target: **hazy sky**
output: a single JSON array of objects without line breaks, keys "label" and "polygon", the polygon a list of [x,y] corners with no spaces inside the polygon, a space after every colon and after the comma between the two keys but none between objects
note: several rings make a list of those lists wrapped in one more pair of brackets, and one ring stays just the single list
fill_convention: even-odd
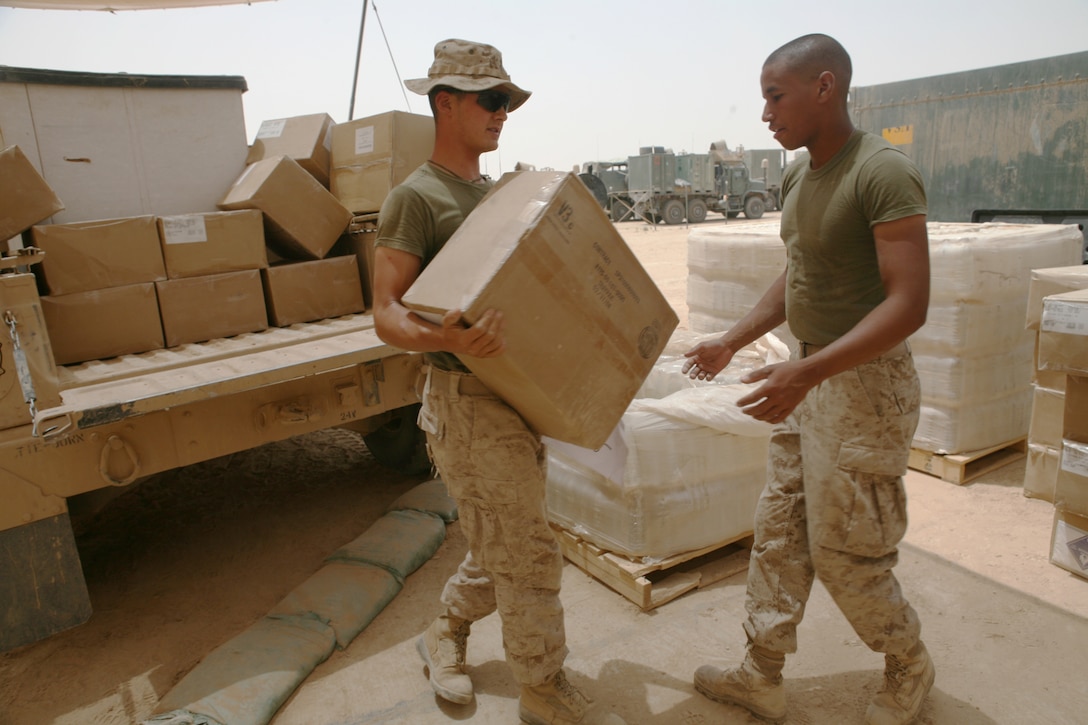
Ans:
[{"label": "hazy sky", "polygon": [[[760,118],[759,70],[768,53],[790,39],[809,32],[825,32],[842,41],[854,59],[854,84],[862,86],[1088,50],[1088,0],[921,0],[884,4],[867,0],[779,0],[761,3],[726,0],[546,0],[377,0],[367,13],[354,119],[398,109],[429,115],[426,99],[406,91],[400,80],[425,76],[437,41],[454,36],[497,45],[514,81],[535,95],[507,121],[499,151],[485,156],[485,171],[496,177],[519,161],[564,170],[588,160],[624,158],[649,145],[704,153],[713,141],[724,140],[732,147],[767,148],[775,145]],[[363,0],[276,0],[249,5],[114,13],[0,9],[0,65],[50,69],[182,75],[241,75],[249,84],[243,100],[249,141],[263,120],[325,111],[337,122],[347,122]]]}]

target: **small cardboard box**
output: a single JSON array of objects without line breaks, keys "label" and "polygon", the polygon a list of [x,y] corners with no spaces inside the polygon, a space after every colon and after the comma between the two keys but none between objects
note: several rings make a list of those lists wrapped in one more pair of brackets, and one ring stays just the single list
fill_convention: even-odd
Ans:
[{"label": "small cardboard box", "polygon": [[57,370],[48,329],[37,290],[37,285],[34,275],[27,273],[0,274],[0,310],[10,314],[15,324],[15,336],[6,322],[0,331],[0,364],[5,374],[0,377],[0,430],[32,422],[29,409],[14,363],[16,340],[25,358],[36,398],[36,408],[41,411],[61,404]]},{"label": "small cardboard box", "polygon": [[31,243],[46,253],[39,269],[45,291],[50,295],[64,295],[163,280],[166,276],[156,217],[146,216],[35,226],[30,229]]},{"label": "small cardboard box", "polygon": [[404,305],[435,321],[450,309],[462,309],[464,322],[472,324],[489,308],[504,313],[507,350],[495,358],[461,358],[487,386],[513,406],[539,434],[594,450],[605,443],[652,368],[679,321],[675,313],[586,186],[573,173],[527,171],[506,175],[473,211],[402,297]]},{"label": "small cardboard box", "polygon": [[191,277],[250,269],[259,269],[269,266],[265,242],[262,213],[257,210],[240,210],[228,212],[213,212],[162,217],[158,217],[158,227],[167,278]]},{"label": "small cardboard box", "polygon": [[17,145],[8,147],[0,151],[0,241],[4,242],[58,212],[63,210],[64,206],[53,190]]},{"label": "small cardboard box", "polygon": [[221,210],[257,209],[263,212],[267,244],[283,257],[291,259],[319,259],[324,257],[347,227],[353,215],[337,199],[295,161],[286,155],[255,162],[248,166],[219,204]]},{"label": "small cardboard box", "polygon": [[1061,449],[1033,443],[1029,441],[1027,445],[1027,459],[1025,467],[1024,490],[1024,495],[1030,498],[1037,498],[1053,503],[1058,475],[1060,469]]},{"label": "small cardboard box", "polygon": [[1061,461],[1055,485],[1054,504],[1064,510],[1073,512],[1088,517],[1088,443],[1082,443],[1066,438],[1061,445]]},{"label": "small cardboard box", "polygon": [[1077,575],[1088,579],[1088,516],[1055,508],[1050,550],[1050,562]]},{"label": "small cardboard box", "polygon": [[166,347],[170,347],[267,329],[268,324],[260,270],[246,270],[221,274],[161,281],[156,283]]},{"label": "small cardboard box", "polygon": [[1040,369],[1040,339],[1041,333],[1037,331],[1033,353],[1033,373],[1031,382],[1036,385],[1056,391],[1063,392],[1065,388],[1066,372],[1063,370],[1058,371],[1052,370],[1044,370]]},{"label": "small cardboard box", "polygon": [[148,282],[69,294],[43,297],[41,301],[57,364],[64,365],[160,349],[165,345],[154,284]]},{"label": "small cardboard box", "polygon": [[381,114],[333,126],[330,189],[343,205],[356,214],[379,212],[386,195],[431,156],[434,145],[434,122],[432,117],[396,111]]},{"label": "small cardboard box", "polygon": [[356,230],[354,221],[348,234],[343,235],[330,251],[329,256],[340,256],[351,255],[356,258],[364,302],[366,309],[372,309],[373,305],[372,282],[371,276],[374,265],[376,226],[376,222],[362,224]]},{"label": "small cardboard box", "polygon": [[1088,288],[1045,297],[1043,301],[1043,310],[1040,323],[1038,365],[1040,370],[1065,372],[1076,375],[1088,375]]},{"label": "small cardboard box", "polygon": [[249,149],[246,163],[250,164],[265,159],[286,155],[293,159],[325,187],[329,188],[332,128],[336,124],[326,112],[293,117],[267,120],[262,122]]},{"label": "small cardboard box", "polygon": [[262,274],[269,319],[273,325],[282,326],[363,312],[365,308],[356,260],[355,256],[340,256],[318,260],[275,265],[262,270]]},{"label": "small cardboard box", "polygon": [[1065,399],[1064,392],[1033,385],[1033,394],[1032,413],[1029,425],[1028,436],[1029,442],[1054,448],[1060,448],[1063,435],[1063,426]]},{"label": "small cardboard box", "polygon": [[1088,265],[1078,265],[1074,266],[1046,268],[1032,270],[1029,286],[1028,306],[1026,324],[1027,329],[1039,329],[1043,310],[1043,299],[1049,296],[1077,290],[1088,289]]}]

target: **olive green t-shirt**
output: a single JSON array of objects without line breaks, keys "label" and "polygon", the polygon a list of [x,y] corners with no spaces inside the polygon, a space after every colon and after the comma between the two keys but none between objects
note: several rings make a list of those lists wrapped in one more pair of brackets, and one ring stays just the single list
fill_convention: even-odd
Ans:
[{"label": "olive green t-shirt", "polygon": [[[388,194],[380,210],[375,244],[410,253],[420,258],[423,269],[430,263],[461,224],[493,185],[489,180],[484,183],[468,182],[427,161]],[[464,372],[469,371],[451,352],[425,353],[426,360],[440,369]]]},{"label": "olive green t-shirt", "polygon": [[790,331],[798,340],[816,345],[826,345],[841,337],[886,298],[880,275],[872,229],[873,225],[928,212],[922,176],[909,157],[877,135],[856,130],[842,149],[821,169],[810,170],[808,156],[791,163],[783,176],[781,234],[787,249],[786,313]]}]

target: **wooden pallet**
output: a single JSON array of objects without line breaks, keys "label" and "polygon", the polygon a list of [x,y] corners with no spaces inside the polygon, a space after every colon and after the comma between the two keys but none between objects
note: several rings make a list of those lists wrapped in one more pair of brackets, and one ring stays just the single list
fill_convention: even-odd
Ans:
[{"label": "wooden pallet", "polygon": [[553,527],[565,557],[584,571],[635,603],[643,610],[650,610],[674,599],[689,591],[722,580],[747,569],[751,543],[751,531],[728,540],[697,550],[683,553],[646,563],[637,561],[605,550],[560,527]]},{"label": "wooden pallet", "polygon": [[908,464],[910,468],[928,473],[945,481],[962,485],[978,477],[1026,456],[1027,446],[1025,437],[996,446],[975,451],[956,454],[941,454],[919,449],[911,450]]}]

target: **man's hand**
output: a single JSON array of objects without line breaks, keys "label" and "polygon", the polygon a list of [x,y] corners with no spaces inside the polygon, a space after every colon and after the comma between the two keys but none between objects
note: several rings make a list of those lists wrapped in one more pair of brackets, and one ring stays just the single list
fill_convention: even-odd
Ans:
[{"label": "man's hand", "polygon": [[503,335],[504,321],[502,313],[496,310],[487,310],[475,324],[467,328],[461,323],[462,310],[456,309],[448,311],[442,318],[443,337],[450,342],[447,349],[451,352],[482,358],[495,357],[503,353],[506,346],[505,339]]},{"label": "man's hand", "polygon": [[784,420],[804,399],[807,393],[816,383],[812,380],[807,368],[801,361],[791,361],[767,366],[751,372],[740,379],[745,383],[766,382],[751,393],[738,399],[737,404],[747,414],[759,420],[770,423],[778,423]]},{"label": "man's hand", "polygon": [[688,358],[682,369],[682,373],[688,375],[691,379],[702,380],[713,380],[716,375],[728,365],[735,353],[720,339],[700,343],[683,355]]}]

